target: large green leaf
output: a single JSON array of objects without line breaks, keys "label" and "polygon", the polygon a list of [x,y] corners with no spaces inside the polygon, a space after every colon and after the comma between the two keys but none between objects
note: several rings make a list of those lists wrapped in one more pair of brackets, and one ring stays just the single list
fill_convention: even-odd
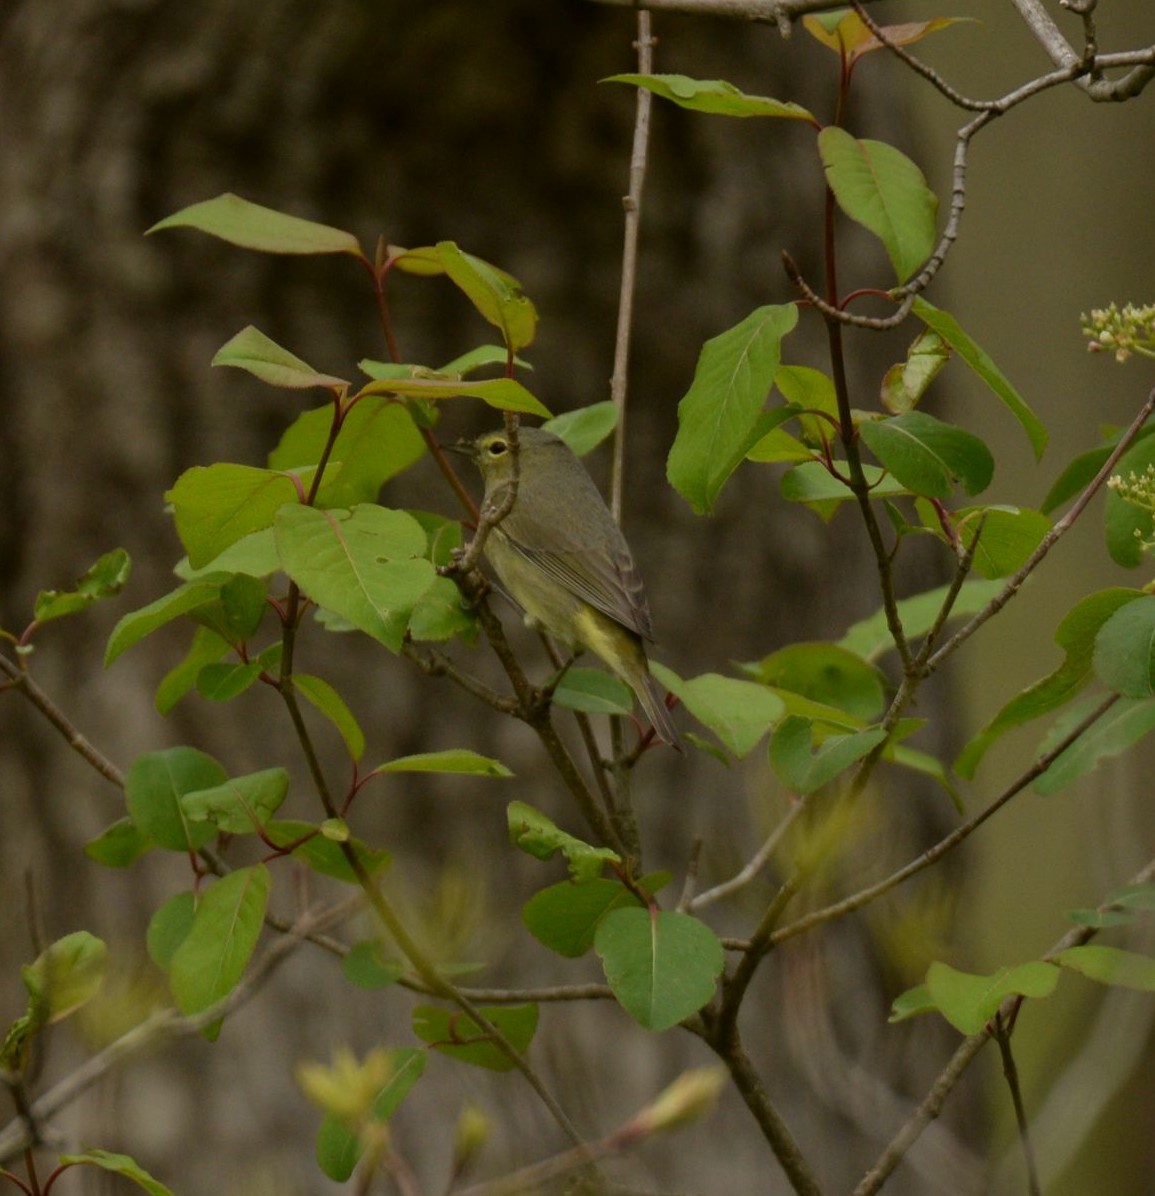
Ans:
[{"label": "large green leaf", "polygon": [[1057,669],[1011,699],[998,713],[966,746],[953,765],[959,776],[971,778],[988,749],[1007,731],[1062,706],[1082,690],[1091,678],[1095,638],[1105,622],[1123,606],[1141,597],[1141,591],[1117,587],[1095,593],[1082,600],[1063,618],[1055,632],[1054,641],[1065,653],[1063,662]]},{"label": "large green leaf", "polygon": [[34,1022],[39,1025],[60,1021],[87,1003],[96,995],[103,983],[108,954],[105,942],[86,931],[77,931],[60,938],[45,948],[33,962],[21,968],[21,976],[30,998],[29,1008]]},{"label": "large green leaf", "polygon": [[[1143,545],[1155,539],[1155,514],[1149,509],[1127,501],[1114,490],[1108,489],[1105,500],[1104,516],[1107,548],[1113,560],[1122,566],[1133,568],[1143,563],[1147,558]],[[1149,469],[1155,468],[1155,434],[1138,441],[1125,452],[1115,467],[1115,473],[1125,479],[1145,476]]]},{"label": "large green leaf", "polygon": [[430,377],[390,379],[368,384],[357,393],[361,396],[384,394],[397,394],[430,402],[457,397],[476,398],[496,409],[530,415],[548,419],[552,413],[526,387],[515,379],[507,377],[475,381]]},{"label": "large green leaf", "polygon": [[[513,1060],[472,1017],[456,1011],[434,1006],[419,1006],[413,1010],[413,1028],[418,1037],[439,1052],[462,1062],[496,1071],[509,1071],[515,1066]],[[538,1008],[536,1004],[479,1007],[478,1012],[497,1028],[516,1051],[522,1054],[531,1042],[537,1026]]]},{"label": "large green leaf", "polygon": [[[174,998],[182,1013],[190,1015],[205,1011],[232,992],[242,977],[260,936],[271,884],[268,869],[262,864],[237,870],[218,880],[201,895],[190,931],[173,954],[169,975]],[[216,1039],[220,1028],[218,1023],[205,1030],[206,1037]]]},{"label": "large green leaf", "polygon": [[839,205],[846,214],[880,238],[901,282],[913,275],[933,251],[936,238],[937,198],[927,185],[921,170],[899,150],[883,142],[857,139],[838,126],[827,126],[819,132],[818,143],[828,182]]},{"label": "large green leaf", "polygon": [[362,256],[357,238],[345,231],[290,215],[253,203],[231,193],[186,207],[155,224],[148,230],[149,234],[168,228],[189,227],[205,232],[242,247],[277,254],[308,254],[341,253]]},{"label": "large green leaf", "polygon": [[1106,619],[1096,636],[1093,661],[1095,673],[1110,690],[1129,698],[1149,698],[1155,695],[1155,596],[1146,595],[1121,606]]},{"label": "large green leaf", "polygon": [[969,1035],[977,1034],[995,1014],[1006,997],[1015,994],[1035,998],[1043,998],[1052,994],[1059,977],[1059,968],[1041,961],[1033,961],[1012,967],[1003,967],[988,976],[961,972],[942,962],[933,962],[927,972],[926,987],[935,1005],[945,1018],[962,1033]]},{"label": "large green leaf", "polygon": [[[838,646],[867,661],[873,661],[895,648],[884,609],[880,610],[850,627]],[[898,614],[908,637],[924,635],[934,626],[951,587],[943,586],[898,601]],[[986,580],[967,580],[959,590],[950,615],[952,620],[968,617],[983,609],[1004,588],[1000,582]]]},{"label": "large green leaf", "polygon": [[511,351],[516,351],[532,343],[536,330],[537,314],[533,304],[523,293],[517,280],[483,260],[464,252],[452,241],[442,241],[435,246],[446,274],[466,295],[485,319],[502,332],[503,339]]},{"label": "large green leaf", "polygon": [[759,417],[779,366],[781,341],[797,324],[797,307],[792,304],[759,307],[736,326],[706,342],[700,354],[692,384],[678,406],[679,429],[666,466],[669,480],[698,513],[710,512],[724,483],[759,437]]},{"label": "large green leaf", "polygon": [[915,315],[936,332],[957,352],[960,357],[1003,403],[1022,427],[1028,438],[1037,459],[1041,458],[1048,440],[1046,429],[1015,388],[985,351],[965,332],[951,314],[935,307],[920,297],[915,300],[912,310]]},{"label": "large green leaf", "polygon": [[370,775],[407,772],[422,772],[505,778],[514,775],[507,767],[496,759],[482,755],[468,749],[451,749],[447,750],[415,754],[397,758],[377,766]]},{"label": "large green leaf", "polygon": [[[1092,772],[1103,759],[1111,759],[1127,751],[1155,729],[1155,699],[1120,699],[1075,742],[1065,749],[1034,782],[1034,790],[1044,795],[1053,793]],[[1056,722],[1041,746],[1043,752],[1066,735],[1103,700],[1100,695],[1083,703],[1079,703]]]},{"label": "large green leaf", "polygon": [[[522,918],[528,929],[543,945],[567,958],[578,958],[592,948],[597,927],[603,918],[616,908],[643,906],[639,895],[617,880],[600,877],[581,884],[565,881],[548,887],[535,894],[523,907]],[[659,873],[641,880],[638,885],[652,896],[669,878],[669,873]]]},{"label": "large green leaf", "polygon": [[548,421],[543,427],[561,438],[577,456],[585,456],[612,434],[618,422],[618,409],[613,401],[608,400],[563,413]]},{"label": "large green leaf", "polygon": [[271,385],[290,389],[331,388],[342,390],[350,385],[346,380],[319,372],[250,324],[238,333],[217,351],[210,363],[214,366],[228,366],[241,369]]},{"label": "large green leaf", "polygon": [[227,779],[223,784],[182,795],[181,804],[190,822],[210,822],[222,832],[232,834],[251,834],[259,830],[280,807],[287,795],[290,778],[286,769],[277,767]]},{"label": "large green leaf", "polygon": [[797,794],[808,795],[828,784],[885,740],[886,732],[879,727],[851,734],[826,736],[816,748],[812,748],[813,726],[808,720],[791,716],[782,721],[775,730],[771,740],[769,758],[772,768],[787,787]]},{"label": "large green leaf", "polygon": [[994,459],[981,438],[920,411],[911,411],[900,415],[878,420],[864,420],[859,429],[863,440],[874,455],[905,488],[916,494],[943,499],[949,498],[955,483],[960,484],[967,494],[978,494],[990,484],[994,468]]},{"label": "large green leaf", "polygon": [[395,652],[400,649],[410,611],[431,585],[436,575],[432,563],[423,557],[427,546],[425,534],[416,520],[404,512],[363,504],[348,510],[320,510],[294,503],[278,512],[276,523],[277,546],[284,570],[314,602],[342,617]]},{"label": "large green leaf", "polygon": [[[425,443],[404,406],[379,397],[367,396],[355,402],[344,417],[329,458],[330,463],[317,495],[317,506],[340,507],[375,500],[383,483],[410,466],[425,453]],[[334,416],[333,404],[329,404],[303,413],[284,433],[269,458],[269,467],[276,470],[298,469],[317,466],[328,441]]]},{"label": "large green leaf", "polygon": [[194,824],[188,819],[180,799],[189,793],[223,784],[227,779],[227,773],[216,760],[195,748],[179,746],[140,756],[131,766],[126,777],[125,790],[128,809],[135,825],[151,841],[166,849],[182,852],[196,851],[216,835],[215,827],[206,823]]},{"label": "large green leaf", "polygon": [[845,711],[863,719],[870,719],[880,715],[884,700],[884,676],[876,667],[843,646],[824,642],[791,644],[767,656],[750,669],[763,684],[797,693]]},{"label": "large green leaf", "polygon": [[249,533],[272,525],[277,512],[284,505],[298,503],[298,490],[292,479],[281,472],[237,464],[220,463],[204,467],[198,466],[187,470],[164,496],[172,505],[177,531],[194,569],[209,563],[227,548]]},{"label": "large green leaf", "polygon": [[106,647],[104,663],[106,668],[123,652],[154,631],[185,614],[219,600],[222,580],[207,580],[184,584],[141,608],[122,617],[114,627]]},{"label": "large green leaf", "polygon": [[751,681],[711,673],[684,680],[667,668],[655,662],[650,667],[663,686],[676,695],[694,716],[717,735],[729,751],[740,758],[748,754],[767,733],[772,725],[786,712],[783,700],[765,686]]},{"label": "large green leaf", "polygon": [[981,576],[994,579],[1011,575],[1024,565],[1045,537],[1051,526],[1050,520],[1039,511],[1011,506],[987,506],[962,509],[955,514],[960,538],[966,548],[970,549],[981,526],[981,536],[974,554],[974,568]]},{"label": "large green leaf", "polygon": [[682,913],[629,907],[616,909],[605,916],[596,929],[594,946],[603,963],[607,980],[621,1006],[645,1028],[656,1031],[667,1030],[697,1012],[712,998],[723,964],[723,949],[714,933],[704,922]]},{"label": "large green leaf", "polygon": [[[785,500],[800,503],[809,507],[825,521],[829,521],[843,503],[855,499],[854,492],[821,461],[811,460],[795,466],[783,475],[780,484],[780,493]],[[899,479],[877,466],[865,462],[863,472],[873,498],[904,496],[910,493]]]},{"label": "large green leaf", "polygon": [[679,74],[650,74],[624,73],[608,77],[602,82],[619,82],[639,86],[688,110],[735,117],[764,117],[799,120],[816,123],[812,114],[796,103],[745,94],[725,80],[698,80]]},{"label": "large green leaf", "polygon": [[153,1196],[173,1196],[172,1190],[156,1179],[128,1155],[97,1149],[90,1149],[82,1153],[61,1155],[59,1162],[62,1167],[81,1165],[93,1166],[126,1179]]},{"label": "large green leaf", "polygon": [[1155,958],[1109,946],[1094,944],[1087,944],[1066,949],[1055,956],[1055,962],[1103,984],[1155,992]]}]

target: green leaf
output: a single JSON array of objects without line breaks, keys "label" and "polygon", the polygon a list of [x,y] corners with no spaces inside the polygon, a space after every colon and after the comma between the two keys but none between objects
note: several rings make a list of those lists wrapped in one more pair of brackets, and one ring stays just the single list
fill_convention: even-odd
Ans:
[{"label": "green leaf", "polygon": [[764,685],[789,690],[845,711],[865,720],[873,719],[881,712],[884,701],[884,677],[877,668],[843,646],[824,642],[791,644],[766,657],[751,669]]},{"label": "green leaf", "polygon": [[186,557],[175,566],[174,573],[184,581],[216,580],[224,576],[246,575],[255,578],[267,578],[281,569],[276,552],[272,525],[244,535],[207,563],[194,568]]},{"label": "green leaf", "polygon": [[1155,695],[1155,596],[1145,595],[1123,605],[1107,618],[1096,635],[1093,660],[1095,674],[1110,690],[1129,698],[1149,698]]},{"label": "green leaf", "polygon": [[38,1025],[59,1022],[84,1005],[96,995],[103,983],[107,961],[107,948],[104,942],[87,931],[76,931],[53,942],[30,964],[21,966],[22,980],[30,996],[30,1012]]},{"label": "green leaf", "polygon": [[344,253],[363,257],[357,239],[350,233],[273,210],[245,200],[231,193],[189,206],[160,221],[149,229],[148,234],[168,228],[183,227],[198,229],[241,247],[277,254],[305,254]]},{"label": "green leaf", "polygon": [[[1106,493],[1104,515],[1107,549],[1113,561],[1125,567],[1132,568],[1141,564],[1147,559],[1142,544],[1155,540],[1155,515],[1152,511],[1126,501],[1116,491],[1108,489]],[[1148,436],[1131,446],[1118,461],[1114,472],[1125,479],[1144,476],[1149,468],[1155,468],[1155,437]]]},{"label": "green leaf", "polygon": [[931,997],[926,984],[921,984],[908,990],[896,997],[892,1003],[890,1015],[888,1019],[891,1024],[896,1023],[920,1014],[936,1011],[938,1007]]},{"label": "green leaf", "polygon": [[884,377],[881,390],[882,405],[892,414],[900,414],[915,409],[931,384],[950,358],[951,348],[936,331],[924,329],[910,347],[906,360],[891,367]]},{"label": "green leaf", "polygon": [[405,966],[398,961],[383,956],[381,939],[368,939],[354,944],[342,959],[342,972],[346,979],[359,987],[370,989],[378,989],[390,986],[398,981],[405,971]]},{"label": "green leaf", "polygon": [[624,682],[614,675],[603,670],[571,667],[567,670],[554,691],[553,702],[557,705],[580,712],[613,715],[629,715],[633,709],[633,693]]},{"label": "green leaf", "polygon": [[364,752],[366,743],[364,734],[358,722],[339,693],[329,683],[318,677],[298,673],[293,676],[293,687],[332,723],[339,733],[352,760],[359,761]]},{"label": "green leaf", "polygon": [[395,652],[400,649],[410,611],[432,583],[436,575],[432,565],[424,556],[427,540],[419,524],[406,513],[363,503],[349,510],[321,511],[295,503],[278,512],[276,524],[277,543],[284,570],[316,604],[336,613]]},{"label": "green leaf", "polygon": [[[470,350],[438,368],[436,372],[444,376],[453,375],[464,376],[479,369],[491,366],[500,366],[503,370],[508,364],[508,352],[505,347],[494,345],[483,345]],[[532,365],[527,361],[519,357],[514,357],[514,363],[518,368],[532,371]]]},{"label": "green leaf", "polygon": [[901,282],[905,281],[918,270],[933,251],[936,239],[937,198],[927,185],[921,170],[899,150],[883,142],[857,139],[840,127],[831,125],[822,129],[818,136],[818,145],[829,185],[839,205],[846,214],[880,238]]},{"label": "green leaf", "polygon": [[180,800],[189,822],[212,822],[221,833],[237,834],[254,833],[262,827],[283,803],[287,795],[290,780],[288,771],[278,767],[230,778],[220,785],[186,794]]},{"label": "green leaf", "polygon": [[[1078,494],[1092,481],[1116,447],[1123,434],[1123,430],[1117,429],[1108,434],[1103,443],[1095,448],[1077,456],[1064,468],[1048,492],[1040,508],[1043,512],[1048,514]],[[1135,437],[1135,445],[1155,434],[1155,426],[1146,426]],[[1108,490],[1108,503],[1111,494]]]},{"label": "green leaf", "polygon": [[[1101,760],[1113,758],[1127,751],[1155,728],[1155,701],[1121,699],[1075,742],[1062,752],[1034,782],[1034,790],[1040,794],[1049,795],[1092,772]],[[1101,703],[1101,695],[1088,702],[1076,705],[1057,722],[1041,746],[1043,752],[1047,752],[1049,744],[1059,740]]]},{"label": "green leaf", "polygon": [[152,845],[130,818],[126,817],[113,823],[85,845],[84,851],[89,858],[107,867],[128,867]]},{"label": "green leaf", "polygon": [[[425,443],[403,404],[368,394],[352,405],[343,417],[315,503],[321,507],[348,507],[357,503],[375,501],[382,485],[420,459],[425,452]],[[329,440],[334,414],[333,403],[302,413],[287,430],[269,457],[269,467],[278,471],[318,467]]]},{"label": "green leaf", "polygon": [[[847,65],[851,66],[865,54],[885,49],[884,45],[865,24],[857,12],[844,9],[832,12],[809,14],[803,17],[803,25],[813,37],[828,48],[845,57]],[[950,26],[968,18],[935,18],[925,21],[880,26],[888,44],[904,46],[921,40],[931,33]]]},{"label": "green leaf", "polygon": [[610,436],[617,425],[617,408],[613,401],[608,400],[561,414],[548,421],[543,427],[561,438],[578,457],[585,456]]},{"label": "green leaf", "polygon": [[915,315],[936,332],[957,352],[959,356],[1004,404],[1026,433],[1037,460],[1041,459],[1049,437],[1044,426],[987,353],[970,338],[951,314],[935,307],[920,297],[915,299],[912,310]]},{"label": "green leaf", "polygon": [[1062,620],[1054,635],[1054,642],[1065,652],[1064,660],[1057,669],[1011,699],[999,712],[966,746],[954,764],[955,772],[966,778],[972,778],[980,761],[992,745],[1009,730],[1055,709],[1069,701],[1083,689],[1092,676],[1095,639],[1101,627],[1119,609],[1141,597],[1141,591],[1117,587],[1095,593],[1080,601]]},{"label": "green leaf", "polygon": [[272,525],[277,511],[285,505],[298,505],[298,491],[291,478],[279,472],[243,465],[220,463],[205,467],[195,466],[184,473],[165,497],[172,504],[177,531],[194,569],[211,561],[227,548],[249,533]]},{"label": "green leaf", "polygon": [[330,388],[342,390],[351,384],[346,380],[319,372],[250,324],[244,328],[219,349],[211,361],[212,366],[228,366],[242,369],[270,385],[291,389]]},{"label": "green leaf", "polygon": [[559,850],[565,858],[572,877],[577,883],[586,883],[598,877],[606,862],[620,862],[620,857],[609,848],[597,848],[564,832],[543,814],[523,802],[515,801],[506,809],[510,840],[514,846],[537,859],[548,860]]},{"label": "green leaf", "polygon": [[181,699],[195,688],[197,678],[205,665],[217,662],[232,649],[229,643],[210,628],[202,626],[197,628],[188,652],[182,661],[166,674],[158,687],[155,699],[156,708],[162,714],[167,715]]},{"label": "green leaf", "polygon": [[[848,485],[833,475],[824,463],[819,461],[808,461],[795,466],[782,476],[779,492],[786,501],[798,502],[808,506],[825,521],[829,521],[844,501],[855,501],[855,495]],[[908,491],[899,480],[879,467],[866,463],[862,466],[864,475],[871,489],[872,497],[879,498],[908,495]]]},{"label": "green leaf", "polygon": [[[462,1062],[495,1071],[509,1071],[515,1066],[513,1061],[469,1015],[433,1006],[419,1006],[413,1010],[413,1029],[418,1037],[439,1052]],[[477,1011],[495,1026],[518,1053],[524,1053],[535,1033],[538,1019],[538,1006],[534,1004],[483,1006]]]},{"label": "green leaf", "polygon": [[606,978],[618,1001],[643,1027],[656,1031],[668,1029],[696,1013],[711,999],[723,966],[722,944],[706,924],[686,914],[642,908],[619,908],[606,915],[597,927],[594,947],[602,960]]},{"label": "green leaf", "polygon": [[978,494],[990,484],[994,468],[994,460],[987,446],[976,436],[919,411],[911,411],[904,414],[879,420],[866,420],[858,427],[862,438],[876,458],[911,492],[929,497],[949,498],[954,484],[961,484],[967,494]]},{"label": "green leaf", "polygon": [[1155,960],[1147,956],[1109,946],[1095,945],[1083,945],[1069,948],[1058,953],[1054,958],[1056,963],[1103,984],[1155,992]]},{"label": "green leaf", "polygon": [[931,963],[925,982],[930,995],[940,1013],[957,1029],[965,1035],[978,1034],[995,1014],[1006,997],[1015,994],[1033,998],[1045,998],[1053,992],[1059,976],[1059,968],[1039,960],[1011,967],[1003,967],[988,976],[960,972],[941,962]]},{"label": "green leaf", "polygon": [[512,772],[498,760],[484,756],[467,749],[454,749],[416,754],[400,757],[377,766],[370,775],[406,772],[431,772],[503,778],[513,776]]},{"label": "green leaf", "polygon": [[667,463],[668,480],[699,514],[710,512],[725,481],[760,437],[759,418],[779,365],[781,341],[797,324],[797,306],[790,304],[760,307],[734,327],[707,341],[700,354],[691,387],[678,406],[679,429]]},{"label": "green leaf", "polygon": [[684,108],[699,112],[743,118],[748,117],[766,117],[799,120],[817,123],[812,114],[796,103],[745,94],[725,80],[698,80],[679,74],[650,74],[622,73],[605,78],[601,82],[620,82],[641,87]]},{"label": "green leaf", "polygon": [[173,955],[191,930],[196,913],[196,896],[191,890],[174,894],[158,908],[150,919],[146,935],[146,946],[150,958],[162,972],[167,974],[171,967]]},{"label": "green leaf", "polygon": [[122,1176],[154,1196],[173,1196],[171,1190],[152,1176],[129,1156],[98,1149],[91,1149],[79,1154],[62,1155],[59,1160],[62,1167],[68,1167],[76,1165],[91,1165],[108,1172]]},{"label": "green leaf", "polygon": [[219,600],[221,583],[217,581],[189,582],[147,605],[122,617],[111,632],[106,649],[104,661],[106,668],[123,652],[159,628],[189,612]]},{"label": "green leaf", "polygon": [[690,713],[717,735],[729,751],[741,759],[752,750],[785,711],[783,700],[761,684],[711,673],[684,680],[667,668],[654,662],[650,668],[662,685],[679,698]]},{"label": "green leaf", "polygon": [[196,687],[199,693],[208,700],[223,702],[231,700],[245,692],[259,679],[262,669],[258,662],[240,663],[219,662],[207,664],[201,669],[196,678]]},{"label": "green leaf", "polygon": [[174,747],[140,756],[131,766],[126,778],[125,790],[128,808],[134,823],[146,837],[165,849],[183,852],[195,851],[214,837],[216,829],[207,824],[194,825],[189,821],[180,800],[186,794],[224,784],[228,775],[219,763],[204,753],[189,747]]},{"label": "green leaf", "polygon": [[478,624],[476,614],[465,607],[459,589],[448,577],[437,576],[412,611],[409,623],[409,632],[413,639],[422,642],[441,642],[457,636],[469,644],[475,643],[478,633]]},{"label": "green leaf", "polygon": [[131,570],[131,562],[126,550],[116,549],[101,556],[79,579],[75,590],[67,592],[41,591],[34,604],[34,619],[41,624],[82,611],[94,602],[118,595],[126,584]]},{"label": "green leaf", "polygon": [[[231,993],[242,977],[260,936],[271,884],[268,869],[262,864],[237,870],[218,880],[201,895],[190,931],[173,954],[169,975],[174,998],[182,1013],[190,1015],[206,1011]],[[221,1027],[219,1023],[205,1030],[205,1036],[214,1041]]]},{"label": "green leaf", "polygon": [[386,394],[404,395],[431,403],[441,399],[462,397],[479,399],[494,408],[548,419],[552,414],[527,388],[515,379],[504,377],[477,381],[431,378],[392,379],[368,384],[359,392],[359,396]]},{"label": "green leaf", "polygon": [[[529,931],[546,947],[567,958],[579,958],[592,948],[597,927],[603,918],[615,909],[627,907],[644,908],[639,897],[619,881],[600,877],[581,884],[565,881],[548,887],[535,894],[522,908],[522,918]],[[668,872],[641,879],[640,886],[652,895],[669,880]]]},{"label": "green leaf", "polygon": [[[300,820],[277,820],[266,823],[265,834],[271,842],[283,849],[292,844],[297,844],[291,851],[291,855],[316,872],[347,884],[358,884],[357,878],[344,853],[343,844],[325,837],[320,827]],[[348,841],[365,871],[372,877],[389,864],[391,858],[389,851],[372,849],[355,839]]]},{"label": "green leaf", "polygon": [[505,344],[514,352],[532,343],[536,330],[537,314],[533,304],[523,293],[516,279],[479,258],[464,252],[452,241],[441,241],[435,247],[446,274],[466,295],[485,319],[501,331]]},{"label": "green leaf", "polygon": [[777,726],[771,739],[769,757],[771,767],[787,787],[801,795],[808,795],[820,789],[865,756],[886,739],[886,732],[879,727],[852,734],[827,736],[812,753],[813,726],[809,721],[790,715]]},{"label": "green leaf", "polygon": [[[867,661],[873,661],[895,648],[888,628],[885,610],[880,608],[876,613],[850,627],[838,646]],[[908,638],[925,635],[936,622],[943,603],[949,592],[950,586],[943,586],[898,601],[898,612]],[[983,609],[1003,588],[999,582],[968,580],[961,587],[951,611],[951,620],[968,617]]]},{"label": "green leaf", "polygon": [[999,578],[1011,575],[1024,565],[1051,528],[1050,520],[1040,512],[1025,508],[1002,506],[966,508],[955,513],[962,543],[969,549],[980,526],[982,533],[974,557],[974,567],[985,578]]},{"label": "green leaf", "polygon": [[[316,1157],[320,1168],[327,1177],[341,1184],[348,1180],[365,1149],[363,1141],[357,1128],[351,1127],[335,1114],[329,1113],[323,1119],[317,1135]],[[375,1099],[372,1114],[374,1121],[385,1122],[390,1118],[423,1073],[428,1055],[425,1051],[412,1048],[400,1048],[389,1053],[393,1065],[389,1079]]]}]

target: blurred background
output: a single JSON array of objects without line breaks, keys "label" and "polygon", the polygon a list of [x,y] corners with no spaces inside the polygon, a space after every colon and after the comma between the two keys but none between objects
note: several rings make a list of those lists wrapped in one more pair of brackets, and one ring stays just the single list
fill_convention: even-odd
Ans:
[{"label": "blurred background", "polygon": [[[352,378],[358,359],[385,355],[367,280],[351,260],[264,258],[189,232],[141,235],[173,210],[224,191],[354,232],[365,246],[450,240],[516,274],[542,314],[529,385],[558,413],[608,397],[634,92],[597,80],[634,67],[634,13],[587,2],[294,0],[259,6],[236,0],[8,0],[0,17],[0,626],[22,629],[38,589],[68,587],[101,552],[123,545],[135,562],[124,599],[45,630],[32,666],[40,683],[121,768],[143,751],[189,742],[238,773],[298,758],[272,695],[253,693],[224,711],[191,697],[166,720],[151,705],[156,683],[183,654],[188,632],[174,626],[103,670],[103,644],[116,618],[167,591],[179,551],[161,496],[186,467],[222,460],[259,464],[308,399],[208,365],[217,347],[250,322],[319,368]],[[794,641],[835,637],[879,605],[851,513],[825,525],[780,501],[771,472],[739,470],[711,519],[697,519],[664,482],[664,460],[701,344],[764,303],[793,298],[778,261],[784,247],[814,279],[821,250],[813,216],[822,193],[808,131],[791,123],[713,120],[655,103],[631,386],[626,528],[648,583],[664,661],[684,676],[757,658]],[[853,924],[796,941],[766,966],[742,1026],[771,1092],[831,1191],[847,1190],[877,1155],[947,1058],[956,1036],[929,1021],[887,1027],[888,1004],[938,956],[979,972],[1038,955],[1064,930],[1063,909],[1096,903],[1150,857],[1149,759],[1127,759],[1051,799],[1024,794],[954,860]],[[931,293],[999,363],[1053,433],[1049,452],[1037,466],[1017,425],[957,363],[938,382],[933,402],[992,443],[999,465],[991,499],[1036,505],[1069,457],[1133,415],[1151,383],[1141,361],[1122,368],[1086,353],[1078,313],[1114,300],[1152,301],[1151,145],[1155,144],[1155,92],[1109,108],[1060,88],[1003,117],[974,142],[960,245]],[[484,985],[598,979],[597,963],[548,960],[519,924],[519,902],[557,874],[507,848],[503,807],[520,797],[583,832],[525,728],[491,719],[455,690],[350,637],[309,636],[303,664],[340,687],[369,733],[371,759],[466,744],[506,760],[517,782],[400,783],[363,797],[355,830],[395,851],[392,885],[445,959],[485,960]],[[182,1194],[333,1191],[310,1161],[315,1116],[291,1079],[298,1058],[327,1058],[337,1043],[409,1045],[408,994],[351,991],[330,956],[304,951],[227,1026],[219,1044],[186,1043],[131,1063],[58,1119],[66,1139],[129,1152]],[[120,995],[97,1016],[53,1036],[42,1087],[65,1074],[156,986],[140,945],[150,911],[189,882],[183,860],[149,857],[122,874],[88,864],[82,845],[123,811],[121,794],[94,774],[13,694],[0,696],[0,1020],[15,1018],[25,1001],[17,970],[35,941],[87,927],[113,945]],[[1017,1040],[1048,1193],[1102,1192],[1108,1158],[1114,1194],[1136,1196],[1153,1190],[1151,1001],[1072,983],[1024,1017]],[[924,702],[939,729],[926,746],[951,754],[1019,688],[1056,667],[1053,627],[1080,596],[1109,584],[1143,584],[1107,562],[1096,509]],[[652,752],[635,779],[650,865],[682,873],[698,838],[704,884],[726,877],[747,858],[783,808],[759,755],[728,771],[704,757]],[[647,1036],[610,1006],[544,1012],[535,1058],[587,1134],[605,1133],[705,1051],[686,1035]],[[766,26],[660,13],[656,66],[833,111],[833,59],[799,28],[788,42]],[[488,1162],[494,1169],[534,1159],[559,1144],[520,1082],[435,1063],[395,1120],[396,1144],[431,1190],[444,1183],[456,1110],[477,1101],[500,1123]],[[981,1059],[886,1190],[913,1194],[1022,1190],[996,1058]],[[626,1162],[617,1174],[641,1191],[788,1190],[743,1107],[728,1096],[714,1119]],[[972,17],[917,48],[966,94],[993,98],[1050,66],[1007,3],[962,0],[950,6],[876,5],[885,21],[944,14]],[[959,112],[894,62],[878,54],[859,68],[850,127],[912,154],[945,204]],[[905,860],[956,821],[942,792],[895,776],[859,822],[819,903]],[[392,307],[405,360],[437,365],[488,337],[471,307],[444,284],[397,277]],[[872,407],[879,373],[906,351],[907,330],[849,341],[858,407]],[[1097,16],[1104,50],[1155,42],[1155,11],[1143,0],[1114,0]],[[977,810],[1024,766],[1039,732],[1031,727],[1000,745],[963,796]],[[457,513],[434,471],[423,463],[384,492],[382,502]],[[773,875],[711,918],[721,933],[744,933],[773,887]],[[874,247],[849,235],[842,285],[878,285]],[[904,594],[944,579],[943,560],[923,550],[904,562]],[[454,406],[443,419],[446,441],[490,425],[493,414]],[[822,366],[821,330],[805,320],[789,359]],[[460,650],[471,669],[496,680],[492,660]],[[279,880],[279,909],[292,913],[292,885]],[[294,814],[311,811],[302,772]],[[1073,39],[1078,21],[1047,4]]]}]

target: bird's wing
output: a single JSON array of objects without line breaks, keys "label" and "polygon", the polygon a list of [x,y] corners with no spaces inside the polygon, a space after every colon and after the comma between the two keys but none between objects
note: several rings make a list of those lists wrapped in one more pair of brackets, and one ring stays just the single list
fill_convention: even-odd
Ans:
[{"label": "bird's wing", "polygon": [[548,551],[528,545],[509,533],[503,523],[500,527],[511,547],[568,590],[645,639],[652,640],[654,635],[649,608],[641,579],[624,539],[612,545],[610,551],[573,548],[567,551]]}]

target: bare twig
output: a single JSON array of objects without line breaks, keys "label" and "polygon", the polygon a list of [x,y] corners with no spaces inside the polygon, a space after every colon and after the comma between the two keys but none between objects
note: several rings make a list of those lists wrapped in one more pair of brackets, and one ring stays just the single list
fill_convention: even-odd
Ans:
[{"label": "bare twig", "polygon": [[770,944],[774,945],[859,909],[900,885],[941,858],[960,844],[1000,809],[1035,780],[1069,747],[1104,715],[1119,700],[1118,695],[1110,695],[1047,752],[980,812],[957,828],[915,859],[886,878],[836,903],[815,911],[773,931],[769,937]]},{"label": "bare twig", "polygon": [[1011,1096],[1027,1172],[1029,1196],[1042,1196],[1035,1156],[1030,1136],[1029,1126],[1011,1042],[1011,1030],[1000,1010],[993,1020],[991,1026],[993,1036],[998,1044],[1003,1064],[1003,1071]]},{"label": "bare twig", "polygon": [[26,671],[0,653],[0,671],[11,678],[13,690],[22,693],[63,737],[71,748],[75,751],[101,775],[119,788],[124,786],[124,773],[92,744]]}]

